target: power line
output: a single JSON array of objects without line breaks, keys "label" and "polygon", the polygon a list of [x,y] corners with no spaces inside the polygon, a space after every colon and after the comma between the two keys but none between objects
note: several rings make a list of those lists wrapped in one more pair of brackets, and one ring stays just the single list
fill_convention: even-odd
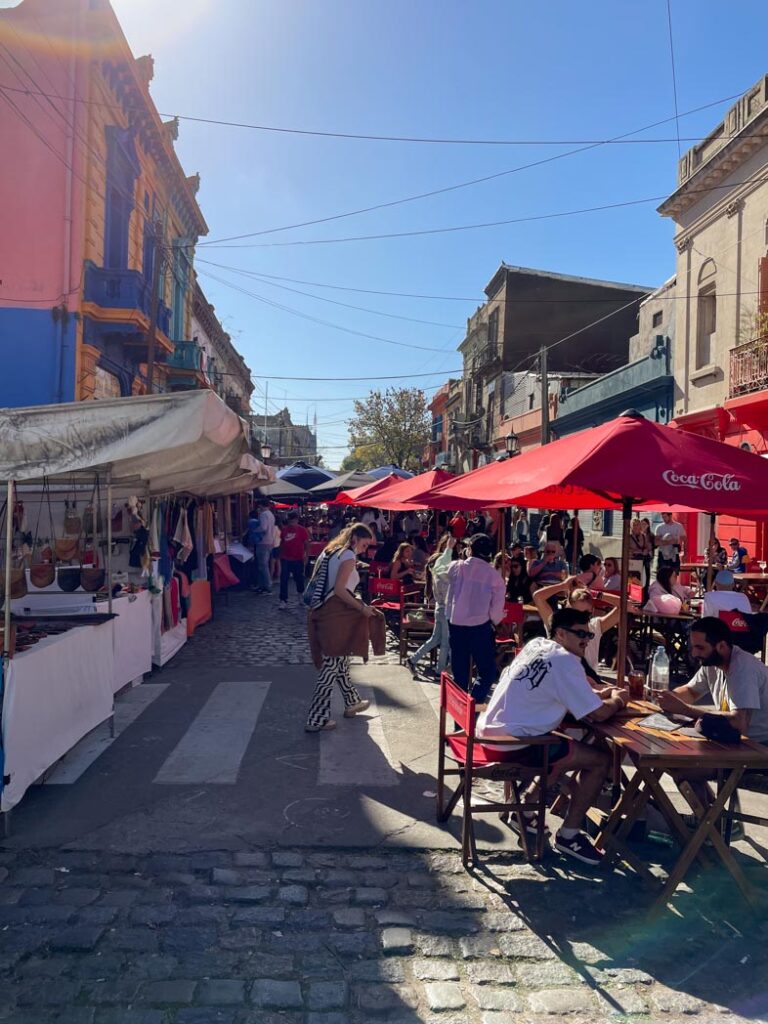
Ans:
[{"label": "power line", "polygon": [[231,288],[266,304],[311,322],[337,330],[345,333],[399,347],[439,353],[448,354],[449,350],[400,342],[358,331],[327,321],[312,316],[250,291],[206,271],[200,271],[203,275],[217,281]]},{"label": "power line", "polygon": [[[668,198],[668,193],[659,195],[578,209],[526,216],[495,221],[418,230],[331,238],[310,239],[276,242],[252,243],[241,245],[216,245],[215,248],[228,249],[243,249],[275,247],[306,246],[433,235],[452,233],[525,223],[566,218],[585,214],[649,204],[663,201]],[[720,190],[731,190],[741,185],[758,184],[763,183],[768,177],[763,177],[688,190],[688,195],[705,194]],[[768,135],[759,137],[768,142]]]},{"label": "power line", "polygon": [[[604,141],[592,141],[581,144],[575,149],[571,150],[499,172],[422,193],[337,214],[273,228],[211,240],[201,243],[206,246],[289,230],[296,228],[316,225],[413,202],[465,188],[470,187],[575,155],[605,145],[621,142],[659,125],[671,122],[675,118],[667,118]],[[692,114],[738,97],[731,96],[693,109],[679,116],[688,116]]]},{"label": "power line", "polygon": [[[624,301],[624,296],[613,298],[606,296],[594,298],[584,297],[547,298],[529,297],[496,297],[489,299],[487,295],[477,296],[459,296],[413,293],[368,289],[289,278],[217,263],[195,257],[195,265],[201,264],[253,276],[258,279],[266,278],[343,291],[392,297],[444,301],[472,302],[482,304],[492,301],[498,304],[526,305],[599,304]],[[663,301],[679,301],[697,297],[699,293],[691,294],[680,294],[663,295]],[[717,292],[720,296],[750,295],[759,293],[742,291],[736,292]],[[765,229],[762,225],[752,234],[763,233]],[[528,268],[519,268],[524,271]]]},{"label": "power line", "polygon": [[424,373],[418,373],[402,375],[382,376],[342,377],[282,376],[262,374],[252,375],[252,379],[265,380],[310,381],[316,382],[361,381],[400,380],[439,376],[444,374],[459,373],[464,372],[460,369],[456,371],[443,370]]},{"label": "power line", "polygon": [[678,108],[677,83],[672,23],[671,4],[671,0],[666,0],[669,44],[675,117],[676,137],[677,142],[678,160],[682,156]]},{"label": "power line", "polygon": [[[591,145],[605,145],[623,143],[626,136],[619,136],[614,138],[594,140],[562,139],[490,139],[433,137],[343,132],[288,127],[174,113],[162,113],[158,111],[159,116],[197,123],[236,128],[259,132],[349,140],[435,145],[477,146],[537,146],[582,144],[586,141]],[[86,105],[103,107],[116,111],[124,109],[116,104],[79,97],[78,102]],[[719,99],[688,112],[693,113],[741,97],[741,93]],[[637,144],[649,143],[660,144],[674,142],[674,139],[656,138],[652,139],[637,140]],[[635,134],[666,123],[671,119],[662,119],[630,134]],[[57,99],[63,99],[59,94],[40,91],[39,95]],[[701,136],[695,136],[685,141],[701,141]],[[127,110],[139,110],[144,108],[128,105]]]},{"label": "power line", "polygon": [[237,268],[226,267],[216,263],[199,258],[195,258],[195,264],[202,264],[232,271],[276,288],[280,288],[293,293],[349,309],[368,313],[388,318],[401,320],[426,325],[434,326],[456,330],[461,329],[458,325],[425,320],[368,308],[346,303],[309,293],[277,283],[255,272]]}]

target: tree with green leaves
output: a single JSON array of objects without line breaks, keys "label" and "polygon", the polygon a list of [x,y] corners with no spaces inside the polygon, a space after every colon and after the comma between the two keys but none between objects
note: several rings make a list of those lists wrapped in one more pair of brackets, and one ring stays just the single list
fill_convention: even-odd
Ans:
[{"label": "tree with green leaves", "polygon": [[349,422],[350,445],[353,456],[358,456],[363,464],[354,468],[369,469],[383,463],[390,463],[417,473],[422,467],[422,456],[431,436],[431,417],[424,392],[416,388],[389,388],[385,391],[373,390],[364,401],[354,401],[354,417]]}]

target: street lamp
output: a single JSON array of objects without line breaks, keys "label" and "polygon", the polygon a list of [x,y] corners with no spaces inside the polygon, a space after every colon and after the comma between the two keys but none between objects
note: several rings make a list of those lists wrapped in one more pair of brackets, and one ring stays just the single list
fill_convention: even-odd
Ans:
[{"label": "street lamp", "polygon": [[261,443],[261,451],[263,459],[268,460],[272,454],[272,450],[271,445],[267,442]]},{"label": "street lamp", "polygon": [[510,458],[520,454],[520,444],[518,435],[511,429],[510,432],[504,439],[506,453]]}]

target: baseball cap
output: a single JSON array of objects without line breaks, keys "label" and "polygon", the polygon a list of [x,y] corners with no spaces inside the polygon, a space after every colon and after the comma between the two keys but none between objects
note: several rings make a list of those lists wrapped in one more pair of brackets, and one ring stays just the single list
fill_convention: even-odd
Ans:
[{"label": "baseball cap", "polygon": [[734,583],[734,574],[728,570],[720,570],[716,575],[714,579],[714,583],[726,586],[732,586]]}]

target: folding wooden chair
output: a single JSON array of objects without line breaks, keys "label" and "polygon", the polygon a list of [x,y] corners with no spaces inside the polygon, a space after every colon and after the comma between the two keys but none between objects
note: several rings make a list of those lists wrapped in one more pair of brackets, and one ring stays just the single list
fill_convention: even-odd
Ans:
[{"label": "folding wooden chair", "polygon": [[[465,868],[478,861],[473,819],[477,814],[498,813],[514,814],[517,820],[522,848],[528,862],[540,860],[544,853],[545,839],[545,815],[547,803],[547,782],[549,774],[549,746],[564,738],[555,733],[534,737],[503,736],[492,741],[475,737],[476,709],[474,700],[454,683],[447,672],[441,675],[437,791],[437,821],[446,822],[460,798],[463,802],[462,831],[462,862]],[[505,796],[502,802],[473,803],[473,783],[477,778],[502,782],[505,786]],[[534,767],[502,759],[509,751],[499,751],[499,744],[505,746],[542,747],[542,764]],[[536,834],[533,850],[523,815],[524,811],[536,812]],[[534,781],[538,783],[539,792],[537,801],[525,801],[524,788]],[[452,793],[448,793],[446,782],[447,776],[458,776],[458,785]],[[448,732],[445,727],[449,717],[458,727],[458,731]],[[456,767],[446,767],[446,761],[452,762]]]}]

